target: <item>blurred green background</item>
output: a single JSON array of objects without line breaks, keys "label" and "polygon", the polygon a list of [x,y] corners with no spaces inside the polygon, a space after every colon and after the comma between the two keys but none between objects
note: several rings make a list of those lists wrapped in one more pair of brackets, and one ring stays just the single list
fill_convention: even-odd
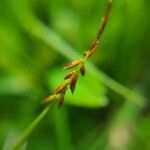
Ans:
[{"label": "blurred green background", "polygon": [[[150,44],[150,22],[149,18],[150,10],[150,0],[114,0],[109,22],[102,39],[101,46],[90,61],[96,66],[95,72],[91,70],[93,66],[88,70],[84,78],[81,77],[78,83],[77,88],[73,97],[68,91],[64,106],[58,110],[55,105],[51,107],[49,112],[33,131],[28,138],[22,149],[33,150],[110,150],[150,150],[150,107],[148,99],[150,98]],[[18,137],[23,131],[42,110],[43,108],[40,103],[43,98],[47,96],[63,81],[63,77],[65,73],[62,69],[64,65],[73,59],[77,59],[90,45],[95,36],[99,26],[100,19],[104,13],[106,5],[106,0],[84,0],[80,1],[76,0],[0,0],[0,149],[5,150],[9,150]],[[104,78],[102,71],[110,77],[118,82],[144,96],[147,100],[144,107],[137,105],[138,98],[135,96],[128,97],[128,90],[125,95],[118,94],[121,89],[119,87],[112,90],[113,83]]]}]

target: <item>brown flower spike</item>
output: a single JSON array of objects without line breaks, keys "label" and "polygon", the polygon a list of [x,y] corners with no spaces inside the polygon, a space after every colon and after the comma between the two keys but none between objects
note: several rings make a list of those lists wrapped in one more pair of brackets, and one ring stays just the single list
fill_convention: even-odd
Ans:
[{"label": "brown flower spike", "polygon": [[76,60],[74,61],[73,61],[65,66],[64,69],[70,69],[74,67],[79,65],[81,62],[81,60]]},{"label": "brown flower spike", "polygon": [[73,73],[72,71],[70,74],[69,72],[66,76],[65,74],[64,80],[66,80],[70,78],[71,78],[71,77]]},{"label": "brown flower spike", "polygon": [[78,78],[78,72],[76,70],[76,73],[75,71],[70,79],[70,89],[73,95],[75,89]]},{"label": "brown flower spike", "polygon": [[71,91],[73,95],[73,93],[74,93],[79,76],[79,72],[83,77],[85,74],[85,64],[86,60],[92,56],[96,51],[99,45],[101,38],[102,35],[107,24],[109,17],[111,7],[112,3],[112,0],[108,0],[107,3],[107,5],[104,16],[101,21],[101,23],[97,34],[95,39],[92,43],[90,47],[87,51],[84,52],[84,57],[81,59],[72,61],[72,62],[68,64],[64,67],[65,71],[67,69],[73,69],[73,71],[72,71],[66,75],[65,74],[64,81],[59,87],[55,89],[54,94],[53,94],[49,96],[45,99],[42,102],[42,103],[47,104],[51,102],[56,100],[58,102],[58,106],[60,107],[62,106],[64,102],[64,98],[67,90],[68,90],[68,85]]},{"label": "brown flower spike", "polygon": [[55,91],[55,93],[56,95],[62,93],[64,93],[67,89],[67,83],[62,83]]}]

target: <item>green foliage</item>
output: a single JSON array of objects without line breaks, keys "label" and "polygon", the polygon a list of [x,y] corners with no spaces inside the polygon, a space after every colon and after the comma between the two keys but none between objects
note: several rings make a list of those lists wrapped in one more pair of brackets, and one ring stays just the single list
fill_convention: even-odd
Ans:
[{"label": "green foliage", "polygon": [[145,100],[150,98],[149,90],[150,88],[150,72],[149,67],[150,63],[149,40],[150,31],[149,29],[150,21],[148,20],[150,11],[148,0],[114,0],[109,23],[102,39],[100,48],[86,65],[87,71],[85,77],[79,79],[74,95],[67,93],[64,106],[60,109],[53,105],[50,109],[41,105],[41,100],[50,94],[59,84],[62,80],[65,73],[62,69],[68,61],[80,58],[84,50],[87,50],[96,34],[99,24],[100,19],[103,15],[106,4],[106,0],[82,0],[84,1],[71,0],[0,0],[0,149],[5,150],[12,149],[12,145],[17,142],[17,146],[21,145],[24,149],[35,150],[49,150],[47,149],[58,150],[84,149],[91,150],[103,149],[128,150],[149,150],[150,146],[149,142],[150,136],[149,102]]}]

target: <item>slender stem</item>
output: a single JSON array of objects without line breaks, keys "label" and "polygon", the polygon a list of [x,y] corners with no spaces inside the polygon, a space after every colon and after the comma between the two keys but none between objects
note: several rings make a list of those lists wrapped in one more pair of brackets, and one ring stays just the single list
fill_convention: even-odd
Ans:
[{"label": "slender stem", "polygon": [[106,9],[105,14],[101,21],[99,31],[98,31],[96,39],[99,41],[100,41],[100,39],[108,22],[109,17],[112,4],[112,0],[108,0]]},{"label": "slender stem", "polygon": [[18,139],[14,145],[12,149],[13,150],[18,150],[22,145],[33,130],[39,123],[44,117],[48,112],[50,108],[49,104],[34,120],[33,121],[24,131]]},{"label": "slender stem", "polygon": [[102,35],[103,34],[109,19],[110,12],[112,4],[112,0],[107,0],[107,4],[104,16],[103,17],[101,20],[98,32],[97,33],[96,37],[91,46],[90,49],[91,50],[95,49],[96,50],[100,42]]}]

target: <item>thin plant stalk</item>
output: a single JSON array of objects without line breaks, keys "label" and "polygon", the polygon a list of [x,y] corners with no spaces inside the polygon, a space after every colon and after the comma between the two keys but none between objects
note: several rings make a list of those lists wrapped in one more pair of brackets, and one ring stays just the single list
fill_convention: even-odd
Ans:
[{"label": "thin plant stalk", "polygon": [[28,137],[34,129],[41,121],[44,117],[49,111],[50,107],[50,105],[48,105],[34,120],[32,122],[23,132],[19,138],[17,140],[12,149],[13,150],[18,150],[24,143]]}]

